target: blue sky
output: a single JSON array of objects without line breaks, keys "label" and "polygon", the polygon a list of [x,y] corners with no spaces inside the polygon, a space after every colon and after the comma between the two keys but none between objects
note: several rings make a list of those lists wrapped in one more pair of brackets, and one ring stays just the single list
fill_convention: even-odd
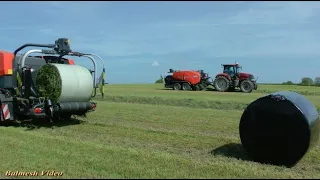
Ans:
[{"label": "blue sky", "polygon": [[[162,2],[157,2],[0,2],[0,9],[0,49],[12,51],[19,46],[25,43],[53,43],[58,37],[68,37],[71,41],[71,48],[75,51],[98,54],[104,59],[106,66],[106,81],[112,83],[152,83],[164,72],[170,69],[203,69],[212,76],[221,71],[221,64],[237,62],[241,64],[244,72],[251,72],[262,82],[282,82],[288,80],[296,82],[300,81],[301,77],[313,77],[320,76],[320,2],[300,2],[296,1],[288,2],[178,2]],[[76,59],[76,63],[92,67],[86,59]]]}]

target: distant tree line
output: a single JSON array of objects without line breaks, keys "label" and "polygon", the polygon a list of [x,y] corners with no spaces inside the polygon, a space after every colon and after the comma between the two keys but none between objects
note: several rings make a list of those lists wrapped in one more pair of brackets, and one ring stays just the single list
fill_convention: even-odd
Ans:
[{"label": "distant tree line", "polygon": [[282,83],[282,85],[295,85],[310,86],[320,86],[320,77],[316,77],[313,81],[313,79],[309,77],[303,77],[299,83],[294,83],[291,81],[287,81]]}]

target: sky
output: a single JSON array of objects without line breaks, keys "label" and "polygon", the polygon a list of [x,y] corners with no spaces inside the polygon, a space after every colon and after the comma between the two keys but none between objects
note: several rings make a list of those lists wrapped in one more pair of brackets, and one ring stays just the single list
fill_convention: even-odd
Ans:
[{"label": "sky", "polygon": [[[52,44],[56,39],[64,37],[70,39],[71,49],[78,52],[97,54],[104,59],[106,71],[106,81],[110,83],[152,83],[171,68],[178,70],[204,70],[212,77],[222,71],[221,64],[237,62],[242,65],[243,72],[253,73],[258,78],[258,82],[269,83],[275,83],[287,81],[299,82],[303,76],[314,78],[320,75],[320,2],[314,1],[289,1],[283,2],[279,1],[251,2],[229,1],[223,2],[215,1],[180,1],[120,2],[113,1],[99,2],[0,2],[0,50],[13,51],[20,46],[26,43],[35,43]],[[92,68],[91,61],[85,58],[75,58],[75,63]],[[99,75],[101,74],[102,64],[97,60]]]}]

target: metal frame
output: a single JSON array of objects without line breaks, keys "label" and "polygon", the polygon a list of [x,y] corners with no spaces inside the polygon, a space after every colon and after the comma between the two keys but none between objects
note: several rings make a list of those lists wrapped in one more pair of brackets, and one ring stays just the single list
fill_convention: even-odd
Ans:
[{"label": "metal frame", "polygon": [[[96,89],[97,69],[97,64],[95,60],[92,56],[95,56],[102,62],[103,66],[103,70],[105,69],[105,65],[103,60],[100,56],[93,54],[88,54],[76,53],[72,52],[65,55],[63,56],[70,56],[85,57],[89,58],[92,62],[94,66],[94,71],[93,78],[94,76],[93,83],[93,88],[95,89],[94,94],[92,97],[95,97],[96,93]],[[33,49],[24,53],[19,59],[17,65],[18,63],[18,67],[19,71],[24,71],[25,65],[25,61],[28,56],[33,53],[40,53],[45,54],[60,55],[55,51],[47,50]],[[61,57],[63,57],[62,55]]]},{"label": "metal frame", "polygon": [[[23,55],[19,60],[18,65],[20,69],[18,70],[24,71],[25,65],[25,61],[29,54],[30,55],[32,53],[38,53],[47,54],[60,55],[56,53],[46,53],[46,51],[44,50],[36,49],[32,49],[34,50],[30,50],[24,53]],[[95,81],[97,68],[96,65],[96,61],[92,57],[87,55],[83,55],[82,57],[86,57],[90,59],[93,62],[94,66],[94,88],[95,86]],[[72,56],[76,56],[71,53],[70,53],[66,55]]]},{"label": "metal frame", "polygon": [[[97,69],[97,65],[95,60],[92,56],[96,57],[97,58],[102,62],[102,66],[103,66],[102,72],[105,72],[105,64],[102,58],[99,56],[95,54],[82,53],[76,52],[72,52],[70,48],[65,51],[63,51],[57,50],[57,44],[37,44],[29,43],[23,45],[14,51],[14,57],[16,57],[17,53],[23,49],[27,47],[42,47],[49,48],[52,50],[47,50],[33,49],[26,52],[20,57],[17,63],[17,67],[16,67],[14,75],[19,72],[23,72],[25,69],[25,61],[28,56],[32,53],[38,53],[56,55],[61,55],[58,57],[62,58],[64,56],[69,56],[86,57],[90,59],[93,62],[94,66],[93,82],[94,94],[92,97],[95,97],[96,93],[96,89]],[[63,39],[68,40],[65,38],[61,38],[57,40]],[[18,87],[15,84],[14,88]],[[16,84],[16,82],[12,83]]]},{"label": "metal frame", "polygon": [[[95,54],[86,54],[86,57],[93,56],[97,57],[102,63],[103,68],[102,71],[102,72],[105,71],[105,64],[102,58],[99,56]],[[97,92],[96,88],[97,90],[97,87],[95,81],[94,82],[94,95],[93,96],[94,98]],[[97,79],[97,77],[94,78]],[[104,84],[103,85],[104,87]]]}]

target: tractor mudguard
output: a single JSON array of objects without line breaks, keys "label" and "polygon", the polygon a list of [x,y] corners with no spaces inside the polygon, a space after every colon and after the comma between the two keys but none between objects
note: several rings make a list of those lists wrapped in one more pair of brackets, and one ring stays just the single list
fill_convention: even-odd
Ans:
[{"label": "tractor mudguard", "polygon": [[220,76],[224,76],[229,80],[231,80],[231,78],[229,74],[225,73],[220,73],[215,76],[215,78],[216,78]]}]

